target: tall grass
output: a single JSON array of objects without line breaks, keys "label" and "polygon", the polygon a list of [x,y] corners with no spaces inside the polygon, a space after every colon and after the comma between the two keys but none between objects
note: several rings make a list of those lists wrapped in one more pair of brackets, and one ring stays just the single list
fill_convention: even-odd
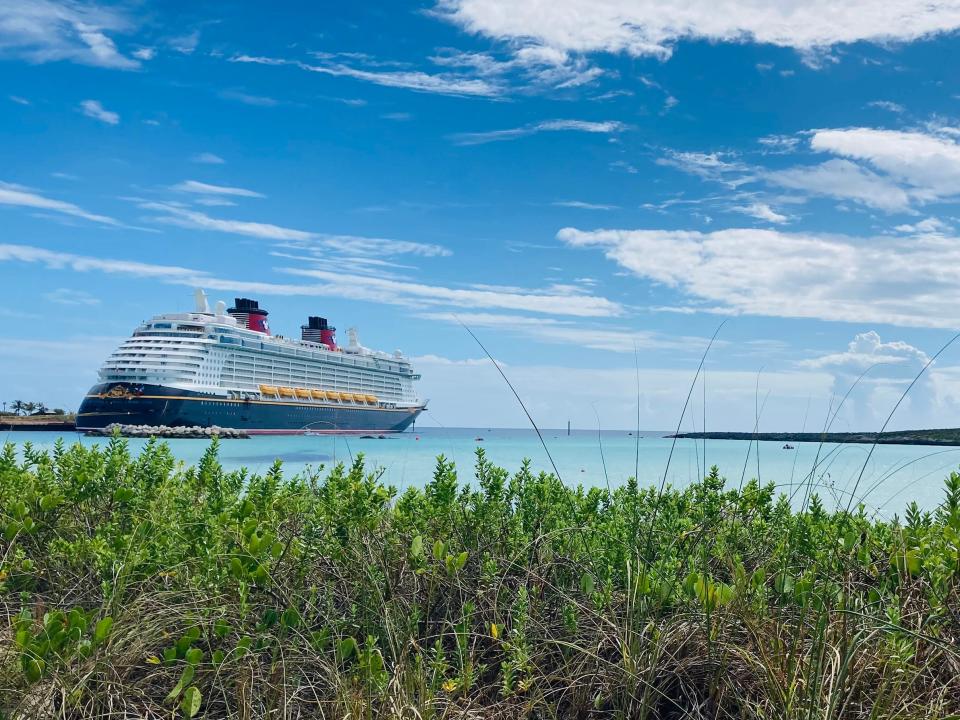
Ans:
[{"label": "tall grass", "polygon": [[960,714],[960,474],[946,478],[943,505],[928,513],[910,504],[901,520],[877,521],[859,507],[829,511],[814,493],[801,511],[756,479],[729,489],[716,468],[690,488],[572,488],[524,463],[513,475],[491,464],[479,448],[469,485],[442,456],[424,487],[397,494],[362,463],[286,478],[279,463],[262,476],[221,468],[215,440],[196,467],[183,467],[166,444],[152,441],[135,457],[120,438],[98,448],[59,445],[49,453],[7,444],[0,456],[0,585],[4,630],[0,646],[0,713],[5,717],[480,718],[946,718]]}]

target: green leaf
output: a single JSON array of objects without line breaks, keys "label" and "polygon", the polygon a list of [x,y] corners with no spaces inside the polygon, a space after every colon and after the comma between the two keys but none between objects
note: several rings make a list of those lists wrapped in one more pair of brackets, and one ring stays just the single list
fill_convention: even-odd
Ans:
[{"label": "green leaf", "polygon": [[197,665],[202,661],[204,653],[202,649],[198,648],[192,648],[187,650],[185,654],[185,659],[189,664],[193,665]]},{"label": "green leaf", "polygon": [[281,614],[281,623],[284,627],[291,628],[297,627],[300,623],[301,619],[299,612],[294,608],[288,608]]},{"label": "green leaf", "polygon": [[592,575],[589,573],[585,573],[581,576],[580,583],[581,591],[586,595],[593,595],[595,588],[595,584]]},{"label": "green leaf", "polygon": [[422,560],[424,557],[424,543],[422,535],[417,535],[412,540],[410,548],[410,557],[415,560]]},{"label": "green leaf", "polygon": [[229,625],[224,618],[219,618],[214,624],[214,633],[218,638],[222,638],[226,636],[229,631]]},{"label": "green leaf", "polygon": [[433,556],[438,562],[442,560],[444,556],[445,550],[445,545],[442,541],[438,539],[433,545]]},{"label": "green leaf", "polygon": [[98,642],[102,642],[106,640],[110,633],[113,625],[113,620],[111,616],[107,616],[96,623],[94,634],[94,639]]},{"label": "green leaf", "polygon": [[217,649],[212,654],[212,661],[215,666],[218,666],[222,664],[225,658],[225,654],[223,650]]},{"label": "green leaf", "polygon": [[196,686],[191,686],[185,691],[181,704],[181,708],[186,718],[192,718],[199,710],[202,700],[202,696],[200,691]]},{"label": "green leaf", "polygon": [[465,566],[468,559],[468,552],[464,551],[459,554],[456,559],[455,566],[457,571],[462,570]]},{"label": "green leaf", "polygon": [[187,665],[184,669],[178,682],[166,697],[166,702],[175,701],[183,691],[193,680],[195,673],[195,669],[193,665]]},{"label": "green leaf", "polygon": [[26,659],[24,666],[24,672],[28,681],[34,683],[40,680],[45,667],[44,659],[31,657]]},{"label": "green leaf", "polygon": [[338,647],[339,653],[341,660],[347,660],[356,652],[357,648],[356,640],[352,637],[347,637],[339,642]]}]

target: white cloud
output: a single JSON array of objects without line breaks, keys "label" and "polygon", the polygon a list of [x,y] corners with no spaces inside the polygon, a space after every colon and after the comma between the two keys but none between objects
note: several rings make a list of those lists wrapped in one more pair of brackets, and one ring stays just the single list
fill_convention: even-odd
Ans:
[{"label": "white cloud", "polygon": [[458,313],[428,312],[418,314],[421,318],[457,324],[461,322],[472,329],[483,328],[496,330],[498,334],[516,335],[546,343],[579,347],[632,355],[637,350],[665,350],[701,353],[710,341],[706,338],[677,336],[668,336],[653,332],[633,330],[620,327],[601,327],[548,318],[494,313]]},{"label": "white cloud", "polygon": [[789,218],[782,214],[777,212],[766,203],[757,201],[744,205],[738,205],[730,208],[731,211],[736,212],[769,222],[780,224],[787,222]]},{"label": "white cloud", "polygon": [[21,105],[28,106],[32,104],[28,99],[19,96],[13,95],[8,95],[9,99],[13,102]]},{"label": "white cloud", "polygon": [[388,71],[359,69],[341,63],[314,65],[297,60],[243,55],[239,55],[229,58],[231,62],[259,64],[277,66],[292,66],[308,71],[338,77],[347,77],[384,86],[408,89],[421,92],[451,95],[491,97],[501,94],[500,88],[482,79],[461,76],[447,73],[433,74],[409,70]]},{"label": "white cloud", "polygon": [[200,35],[200,30],[194,30],[185,34],[169,38],[166,41],[168,46],[173,50],[182,54],[189,55],[195,51],[199,43]]},{"label": "white cloud", "polygon": [[455,288],[377,277],[354,275],[318,269],[280,268],[283,273],[318,279],[339,290],[343,297],[413,305],[420,304],[477,308],[491,308],[583,317],[606,317],[623,314],[620,305],[605,298],[584,294],[559,293],[546,290],[529,290],[521,292],[510,292],[464,288]]},{"label": "white cloud", "polygon": [[857,334],[849,344],[845,352],[829,354],[799,362],[799,366],[817,369],[828,368],[851,368],[857,371],[862,371],[875,364],[917,364],[921,367],[929,361],[928,355],[923,351],[903,341],[883,342],[876,331],[872,330],[864,333]]},{"label": "white cloud", "polygon": [[149,61],[155,58],[156,54],[155,48],[149,47],[143,47],[134,51],[132,55],[140,60]]},{"label": "white cloud", "polygon": [[235,206],[238,204],[223,197],[201,197],[193,201],[197,204],[209,207],[230,207]]},{"label": "white cloud", "polygon": [[960,28],[960,3],[955,0],[924,4],[913,0],[891,0],[882,4],[869,0],[847,0],[841,4],[827,0],[810,0],[800,3],[777,0],[665,0],[661,2],[637,2],[633,0],[561,0],[516,2],[512,0],[439,0],[436,12],[469,32],[482,35],[526,49],[582,53],[602,51],[669,58],[676,42],[687,39],[727,42],[755,42],[801,50],[807,63],[822,62],[825,47],[861,41],[884,42],[910,41]]},{"label": "white cloud", "polygon": [[272,97],[256,95],[237,90],[224,90],[219,93],[219,97],[230,100],[235,100],[244,104],[261,107],[273,107],[277,106],[281,103]]},{"label": "white cloud", "polygon": [[872,101],[866,104],[869,107],[886,110],[897,114],[901,114],[905,112],[905,108],[900,104],[890,101]]},{"label": "white cloud", "polygon": [[890,181],[902,184],[911,197],[922,202],[960,195],[960,144],[948,137],[931,133],[894,131],[859,127],[846,129],[823,129],[814,131],[811,140],[811,148],[816,151],[829,152],[842,157],[864,162],[888,176]]},{"label": "white cloud", "polygon": [[106,110],[99,101],[87,99],[80,103],[80,108],[84,115],[98,120],[110,125],[117,125],[120,120],[120,116],[115,112]]},{"label": "white cloud", "polygon": [[775,185],[814,195],[853,200],[872,207],[888,211],[907,211],[910,207],[910,195],[894,181],[848,160],[836,158],[814,166],[796,166],[788,169],[763,173],[763,179]]},{"label": "white cloud", "polygon": [[25,207],[52,211],[106,225],[120,225],[117,221],[110,217],[89,212],[72,203],[47,198],[29,189],[18,185],[0,182],[0,205],[7,205]]},{"label": "white cloud", "polygon": [[140,207],[165,213],[163,216],[155,217],[156,221],[191,229],[209,230],[272,240],[306,240],[316,237],[316,233],[293,229],[266,223],[213,218],[203,213],[176,206],[168,203],[151,203],[141,203]]},{"label": "white cloud", "polygon": [[590,121],[563,119],[556,119],[529,124],[521,127],[494,131],[454,134],[452,138],[458,145],[473,145],[491,142],[515,139],[544,132],[570,131],[600,134],[612,134],[624,131],[628,126],[618,121]]},{"label": "white cloud", "polygon": [[175,191],[205,195],[222,196],[232,196],[261,198],[265,197],[263,194],[242,188],[209,184],[193,180],[187,180],[172,186],[171,189]]},{"label": "white cloud", "polygon": [[960,239],[936,236],[858,238],[810,233],[786,233],[765,229],[730,229],[711,232],[652,230],[609,230],[583,231],[565,227],[557,236],[569,246],[602,249],[607,257],[639,277],[677,289],[689,298],[693,306],[702,302],[725,311],[763,316],[813,318],[832,321],[888,323],[906,326],[955,327],[960,294],[955,268],[960,267]]},{"label": "white cloud", "polygon": [[133,31],[133,22],[115,6],[100,5],[78,0],[58,2],[54,0],[7,0],[0,4],[0,54],[25,60],[32,63],[67,61],[88,65],[119,69],[136,69],[141,65],[137,60],[126,57],[118,51],[111,34],[125,34]]},{"label": "white cloud", "polygon": [[312,242],[293,244],[296,248],[309,251],[321,250],[332,250],[341,253],[375,256],[387,256],[403,254],[408,254],[426,257],[442,257],[449,256],[453,253],[447,248],[434,244],[398,240],[386,238],[379,238],[345,235],[323,234],[317,236],[317,240]]},{"label": "white cloud", "polygon": [[95,297],[84,291],[75,290],[66,288],[58,288],[50,292],[42,294],[44,298],[51,302],[64,305],[77,305],[92,306],[100,304],[100,299]]},{"label": "white cloud", "polygon": [[191,158],[193,162],[204,164],[224,164],[225,160],[219,156],[209,152],[203,152],[196,155]]},{"label": "white cloud", "polygon": [[591,210],[604,210],[602,211],[619,209],[620,206],[608,204],[600,204],[574,200],[569,200],[567,201],[557,201],[551,204],[558,207],[564,207]]},{"label": "white cloud", "polygon": [[586,294],[568,294],[533,289],[520,292],[509,292],[448,287],[335,272],[297,268],[278,268],[282,272],[320,281],[309,284],[290,284],[220,278],[203,271],[176,266],[165,266],[131,261],[83,256],[24,245],[0,244],[0,260],[40,264],[51,269],[69,269],[79,272],[94,271],[155,279],[165,282],[192,287],[202,286],[217,291],[254,293],[277,296],[335,297],[410,307],[422,309],[427,306],[504,309],[509,310],[581,317],[604,317],[623,314],[620,305],[605,298]]}]

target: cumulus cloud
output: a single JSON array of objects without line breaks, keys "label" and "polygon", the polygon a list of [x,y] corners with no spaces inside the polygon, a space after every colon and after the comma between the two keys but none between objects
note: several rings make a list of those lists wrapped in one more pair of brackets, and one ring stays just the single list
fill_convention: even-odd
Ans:
[{"label": "cumulus cloud", "polygon": [[115,112],[106,110],[99,101],[90,99],[80,102],[80,108],[82,113],[88,117],[95,119],[110,125],[117,125],[120,120],[119,114]]},{"label": "cumulus cloud", "polygon": [[461,145],[473,145],[499,141],[516,139],[544,132],[568,131],[601,134],[611,134],[621,132],[628,128],[625,124],[618,121],[591,121],[564,119],[557,119],[532,123],[521,127],[492,131],[456,134],[451,136],[455,143]]},{"label": "cumulus cloud", "polygon": [[0,4],[0,55],[18,58],[34,63],[61,61],[118,69],[137,69],[141,62],[120,53],[111,35],[128,34],[134,29],[134,22],[117,6],[108,6],[75,0],[71,1],[41,0],[7,0]]},{"label": "cumulus cloud", "polygon": [[960,238],[931,235],[868,238],[810,233],[789,233],[768,229],[729,229],[710,232],[659,230],[606,230],[586,231],[565,227],[557,237],[571,247],[598,249],[624,269],[645,280],[666,285],[684,294],[692,307],[705,306],[731,312],[764,316],[814,318],[832,321],[891,323],[901,326],[956,327],[955,307],[960,301],[960,290],[955,269],[960,266]]},{"label": "cumulus cloud", "polygon": [[831,353],[798,362],[799,367],[828,372],[834,376],[833,395],[839,400],[858,382],[841,409],[841,415],[853,426],[861,429],[876,427],[886,419],[910,384],[919,376],[896,414],[896,426],[929,426],[930,418],[941,414],[937,408],[949,400],[938,392],[938,382],[932,366],[923,375],[918,375],[931,359],[926,352],[904,341],[883,341],[877,331],[872,330],[856,334],[844,352]]},{"label": "cumulus cloud", "polygon": [[863,41],[882,42],[910,41],[960,29],[960,3],[955,0],[922,4],[912,0],[894,0],[880,4],[869,0],[787,2],[783,0],[665,0],[657,3],[628,0],[552,0],[548,3],[541,0],[439,0],[436,13],[472,33],[503,41],[524,49],[579,53],[604,52],[668,58],[678,40],[705,40],[715,42],[755,42],[800,50],[808,64],[822,63],[831,56],[824,50],[833,45]]},{"label": "cumulus cloud", "polygon": [[28,188],[14,184],[0,182],[0,205],[18,206],[54,212],[87,220],[101,224],[116,226],[120,224],[111,217],[89,212],[74,204],[67,202],[48,198]]}]

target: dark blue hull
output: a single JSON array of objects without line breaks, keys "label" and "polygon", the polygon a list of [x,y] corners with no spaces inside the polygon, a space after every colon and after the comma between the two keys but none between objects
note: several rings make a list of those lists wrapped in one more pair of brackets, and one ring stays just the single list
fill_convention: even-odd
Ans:
[{"label": "dark blue hull", "polygon": [[413,423],[424,407],[404,408],[340,405],[329,403],[304,401],[224,399],[220,396],[153,385],[135,385],[107,383],[93,386],[81,404],[77,417],[77,429],[82,430],[103,428],[114,423],[118,424],[181,427],[218,427],[242,429],[252,433],[372,433],[403,432]]}]

